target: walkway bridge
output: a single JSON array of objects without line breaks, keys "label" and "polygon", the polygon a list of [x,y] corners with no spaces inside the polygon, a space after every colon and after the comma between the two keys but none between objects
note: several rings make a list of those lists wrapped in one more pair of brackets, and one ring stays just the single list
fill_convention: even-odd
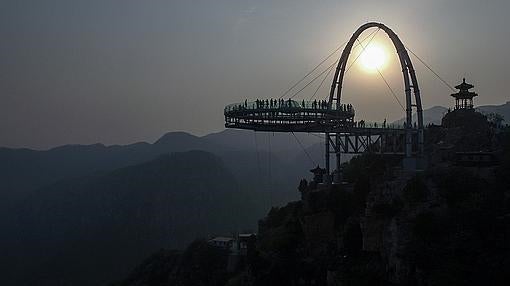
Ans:
[{"label": "walkway bridge", "polygon": [[[340,171],[341,153],[356,154],[367,152],[376,152],[382,154],[395,154],[403,156],[403,167],[407,170],[418,170],[423,154],[423,134],[424,128],[420,92],[414,68],[406,48],[395,33],[384,24],[371,22],[363,25],[356,30],[348,42],[340,47],[345,46],[340,58],[336,63],[336,68],[327,100],[302,101],[283,98],[259,100],[252,102],[247,101],[226,106],[224,111],[226,127],[259,131],[276,132],[288,132],[325,133],[325,152],[326,182],[330,183],[330,154],[336,154],[336,169]],[[349,56],[356,42],[364,49],[363,41],[357,39],[366,29],[377,28],[367,46],[378,31],[383,30],[391,40],[396,50],[402,70],[405,98],[405,108],[400,102],[387,82],[379,71],[379,73],[405,112],[405,123],[400,126],[390,126],[385,123],[369,124],[362,120],[355,121],[355,109],[349,104],[341,103],[342,82],[345,74],[350,68],[347,64]],[[418,117],[414,122],[412,116],[414,108]],[[333,181],[338,182],[341,178],[335,177]],[[420,61],[430,68],[420,58]],[[333,68],[331,64],[329,71]]]},{"label": "walkway bridge", "polygon": [[[226,106],[224,110],[225,120],[225,126],[229,128],[244,129],[265,132],[285,132],[328,133],[338,135],[338,143],[331,140],[331,135],[329,143],[334,150],[339,149],[341,153],[350,154],[358,154],[366,152],[374,152],[384,154],[405,155],[405,140],[406,130],[403,125],[372,123],[354,120],[355,110],[351,105],[343,104],[338,107],[328,108],[326,103],[318,101],[300,101],[290,100],[280,101],[274,100],[274,104],[269,101],[236,103]],[[413,128],[413,143],[412,154],[418,154],[417,133]]]},{"label": "walkway bridge", "polygon": [[294,100],[267,101],[238,103],[227,106],[224,111],[226,127],[235,128],[250,129],[260,131],[287,132],[323,132],[326,127],[332,128],[339,125],[354,125],[354,109],[349,105],[341,105],[337,108],[328,108],[326,101],[303,101],[299,102]]}]

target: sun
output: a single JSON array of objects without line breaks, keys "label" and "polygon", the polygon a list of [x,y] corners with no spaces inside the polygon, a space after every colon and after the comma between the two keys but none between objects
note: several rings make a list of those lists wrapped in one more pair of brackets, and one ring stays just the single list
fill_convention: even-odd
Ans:
[{"label": "sun", "polygon": [[376,43],[371,43],[361,52],[360,59],[361,66],[368,72],[376,72],[381,70],[385,65],[387,61],[387,53],[384,48],[380,45]]}]

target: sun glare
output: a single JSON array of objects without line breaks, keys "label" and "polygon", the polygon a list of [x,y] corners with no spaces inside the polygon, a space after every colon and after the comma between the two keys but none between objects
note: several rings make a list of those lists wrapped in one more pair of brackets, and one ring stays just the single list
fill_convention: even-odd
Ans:
[{"label": "sun glare", "polygon": [[363,69],[369,72],[375,72],[379,71],[385,66],[387,59],[387,54],[384,48],[380,45],[375,43],[370,43],[361,53],[360,58],[360,62]]}]

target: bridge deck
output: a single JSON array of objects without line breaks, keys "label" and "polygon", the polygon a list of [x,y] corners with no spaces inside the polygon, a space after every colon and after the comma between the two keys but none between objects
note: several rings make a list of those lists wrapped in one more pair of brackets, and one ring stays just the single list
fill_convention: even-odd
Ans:
[{"label": "bridge deck", "polygon": [[[227,122],[224,127],[229,128],[244,129],[265,132],[293,132],[316,133],[334,133],[349,134],[363,136],[387,134],[394,133],[405,134],[405,129],[401,128],[383,127],[360,127],[341,125],[333,125],[322,122],[302,123],[289,123],[285,124],[262,122],[263,123],[255,122],[246,123],[236,122]],[[411,133],[416,133],[416,130],[412,129]]]},{"label": "bridge deck", "polygon": [[224,111],[225,119],[225,126],[228,128],[246,129],[258,131],[281,132],[298,132],[321,133],[328,132],[335,133],[368,134],[397,133],[405,133],[403,126],[372,123],[365,123],[363,120],[358,122],[354,121],[355,110],[349,105],[342,105],[337,108],[335,107],[329,108],[325,102],[309,101],[304,101],[300,102],[290,100],[284,101],[275,101],[276,102],[261,101],[232,104],[226,107]]},{"label": "bridge deck", "polygon": [[412,153],[418,152],[417,141],[418,129],[414,128],[406,130],[403,125],[369,123],[354,120],[355,111],[350,105],[328,108],[327,102],[304,102],[276,100],[261,101],[232,104],[226,107],[224,111],[225,119],[225,127],[270,132],[295,132],[318,133],[328,133],[336,136],[336,142],[329,141],[335,152],[358,154],[369,151],[379,153],[405,155],[406,135],[411,134]]}]

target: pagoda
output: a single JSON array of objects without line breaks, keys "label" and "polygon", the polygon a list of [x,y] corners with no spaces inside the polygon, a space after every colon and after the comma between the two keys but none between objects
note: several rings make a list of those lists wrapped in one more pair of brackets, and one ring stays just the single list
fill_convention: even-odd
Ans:
[{"label": "pagoda", "polygon": [[318,164],[317,167],[313,169],[310,170],[314,175],[313,181],[317,183],[323,183],[324,176],[327,172],[326,173],[326,169],[318,167],[320,166]]},{"label": "pagoda", "polygon": [[476,93],[468,90],[474,88],[474,85],[467,83],[466,82],[465,78],[463,78],[463,82],[455,87],[455,88],[460,90],[456,93],[450,95],[455,98],[455,110],[462,109],[466,109],[470,110],[473,109],[473,98],[479,95]]}]

